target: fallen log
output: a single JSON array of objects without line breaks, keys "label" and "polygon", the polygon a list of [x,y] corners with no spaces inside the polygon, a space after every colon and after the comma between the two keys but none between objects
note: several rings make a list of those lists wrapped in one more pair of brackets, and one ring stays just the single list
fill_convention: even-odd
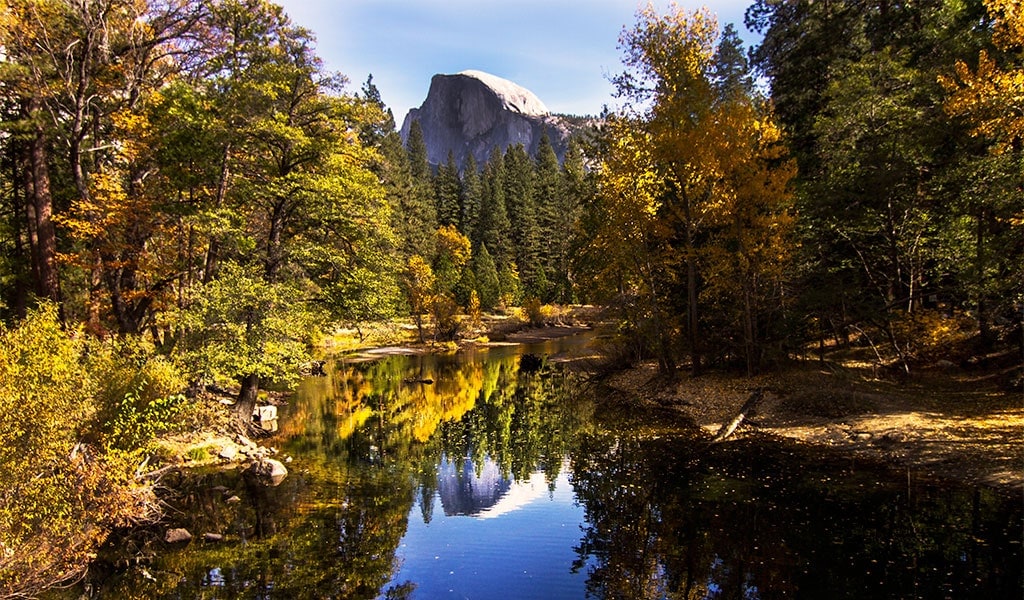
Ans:
[{"label": "fallen log", "polygon": [[731,435],[742,422],[750,413],[754,412],[762,400],[764,395],[764,388],[757,388],[751,395],[743,405],[736,416],[730,421],[722,425],[710,442],[712,444],[718,443],[723,441]]}]

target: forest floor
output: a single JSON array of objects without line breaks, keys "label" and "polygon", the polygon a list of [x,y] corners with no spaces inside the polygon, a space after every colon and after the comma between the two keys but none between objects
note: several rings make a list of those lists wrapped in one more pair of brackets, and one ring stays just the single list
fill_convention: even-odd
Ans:
[{"label": "forest floor", "polygon": [[684,374],[669,382],[657,374],[657,365],[649,362],[611,376],[606,384],[631,402],[653,409],[666,410],[693,422],[712,436],[735,417],[755,389],[762,388],[766,393],[757,407],[723,443],[740,436],[763,436],[787,439],[916,470],[926,476],[985,484],[1008,489],[1024,490],[1024,389],[1007,384],[1007,369],[966,370],[949,365],[917,370],[901,383],[880,377],[870,366],[855,361],[823,362],[798,362],[774,373],[749,378],[730,373],[707,373],[695,378]]}]

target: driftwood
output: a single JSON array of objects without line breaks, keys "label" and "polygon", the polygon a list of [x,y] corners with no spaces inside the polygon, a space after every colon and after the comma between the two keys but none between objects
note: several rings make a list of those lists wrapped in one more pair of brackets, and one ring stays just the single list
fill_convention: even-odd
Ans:
[{"label": "driftwood", "polygon": [[757,388],[751,395],[741,408],[737,415],[731,421],[724,423],[712,439],[710,443],[718,443],[723,441],[730,436],[747,416],[755,410],[762,400],[764,395],[764,388]]},{"label": "driftwood", "polygon": [[169,472],[176,471],[181,468],[177,465],[168,465],[155,470],[143,473],[136,473],[136,480],[140,481],[159,480],[161,477]]}]

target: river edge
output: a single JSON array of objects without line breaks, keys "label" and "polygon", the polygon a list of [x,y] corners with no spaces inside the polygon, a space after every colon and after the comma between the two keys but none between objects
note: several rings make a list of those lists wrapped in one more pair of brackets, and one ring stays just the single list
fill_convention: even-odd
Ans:
[{"label": "river edge", "polygon": [[[764,398],[724,443],[749,438],[786,440],[820,449],[832,455],[841,454],[914,470],[923,476],[983,485],[1019,493],[1024,491],[1024,390],[1007,390],[997,369],[969,370],[947,364],[921,368],[902,381],[890,380],[869,365],[848,359],[822,360],[795,360],[770,373],[752,377],[729,371],[711,371],[696,377],[681,372],[670,380],[659,374],[655,361],[615,369],[602,378],[605,402],[632,411],[657,413],[699,428],[710,439],[738,413],[755,390],[764,390]],[[538,343],[596,330],[590,323],[576,322],[535,328],[527,324],[501,334],[502,341],[463,340],[455,351],[510,345]],[[454,351],[449,347],[430,344],[405,344],[362,349],[342,355],[345,360],[360,362],[400,354],[423,354]],[[200,441],[209,447],[246,446],[248,440],[222,435]],[[603,358],[596,353],[575,360],[568,368],[592,372]],[[230,467],[237,466],[214,456],[211,462]],[[287,401],[287,395],[271,396],[270,403]],[[275,456],[275,448],[266,451]]]},{"label": "river edge", "polygon": [[911,470],[924,477],[983,485],[1018,494],[1024,491],[1024,390],[1006,390],[993,370],[976,372],[953,367],[921,369],[901,383],[878,377],[870,368],[832,362],[804,361],[792,363],[773,373],[752,377],[722,372],[705,373],[695,378],[685,373],[669,380],[659,374],[655,362],[646,362],[611,374],[605,383],[614,396],[632,410],[664,412],[699,426],[709,440],[734,418],[756,390],[764,390],[763,399],[723,444],[746,438],[788,440],[833,455],[838,454]]},{"label": "river edge", "polygon": [[[696,378],[681,372],[670,380],[659,374],[655,362],[643,362],[591,379],[607,392],[599,396],[600,410],[627,412],[638,429],[626,435],[665,434],[696,429],[707,441],[739,411],[755,389],[765,390],[763,402],[720,447],[750,443],[801,445],[806,455],[863,461],[907,469],[908,483],[913,469],[915,480],[926,479],[987,487],[1012,497],[1024,491],[1024,393],[1003,390],[995,373],[950,367],[922,369],[902,383],[881,378],[872,369],[849,362],[805,360],[790,362],[774,372],[750,378],[735,372],[711,371]],[[209,428],[175,440],[165,455],[175,476],[158,480],[165,493],[175,495],[175,485],[205,472],[242,470],[257,457],[274,457],[290,469],[303,467],[275,449],[273,437],[255,439],[256,444],[212,422]],[[461,349],[546,341],[594,330],[585,324],[520,329],[499,342],[466,342]],[[415,344],[362,350],[355,355],[423,354],[443,351],[442,347]],[[596,353],[569,363],[568,368],[590,375],[600,363]],[[171,528],[154,524],[147,533],[167,545]],[[228,407],[216,407],[220,400],[210,395],[203,400],[215,412],[230,415]],[[290,393],[265,397],[269,403],[288,403]]]}]

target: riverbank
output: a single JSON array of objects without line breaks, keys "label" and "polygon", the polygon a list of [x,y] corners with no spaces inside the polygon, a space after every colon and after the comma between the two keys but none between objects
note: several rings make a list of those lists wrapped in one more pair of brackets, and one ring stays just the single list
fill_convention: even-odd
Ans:
[{"label": "riverbank", "polygon": [[[630,410],[649,410],[677,417],[703,430],[710,438],[736,417],[755,389],[764,389],[764,397],[726,441],[754,436],[786,439],[844,454],[910,468],[925,475],[1024,490],[1024,390],[1007,384],[1006,369],[988,368],[965,369],[946,362],[915,370],[911,376],[898,382],[855,356],[833,355],[826,361],[794,361],[777,371],[750,378],[731,372],[712,371],[695,378],[682,372],[671,382],[658,375],[655,362],[646,362],[611,375],[605,383]],[[565,308],[545,326],[533,326],[520,315],[487,315],[456,344],[418,343],[408,323],[398,338],[390,337],[391,344],[371,347],[376,336],[364,336],[362,345],[351,342],[346,352],[338,345],[328,349],[352,361],[379,359],[384,356],[435,353],[546,341],[590,331],[601,315],[594,307]],[[208,435],[198,443],[208,449],[209,460],[184,462],[214,462],[223,443],[211,443]],[[595,356],[576,367],[587,371],[601,359]],[[177,453],[187,457],[188,446]]]},{"label": "riverbank", "polygon": [[708,373],[695,378],[683,373],[670,383],[658,375],[656,363],[644,363],[611,376],[606,384],[626,402],[651,410],[667,411],[692,422],[711,437],[736,416],[755,390],[764,389],[764,398],[724,444],[733,439],[756,436],[782,438],[863,459],[891,463],[929,477],[953,479],[1024,491],[1024,391],[1007,388],[998,369],[972,371],[949,365],[921,369],[901,383],[880,378],[871,368],[851,362],[803,362],[793,363],[779,372],[748,378],[728,373]]}]

